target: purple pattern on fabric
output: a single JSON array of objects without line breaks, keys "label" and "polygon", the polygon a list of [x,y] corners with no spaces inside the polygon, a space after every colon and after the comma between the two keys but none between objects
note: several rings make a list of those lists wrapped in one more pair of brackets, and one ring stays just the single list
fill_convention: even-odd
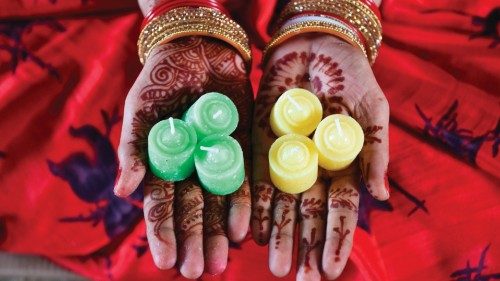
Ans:
[{"label": "purple pattern on fabric", "polygon": [[496,273],[487,274],[482,272],[487,269],[486,262],[486,256],[489,249],[490,245],[487,245],[482,251],[477,266],[471,266],[469,260],[467,260],[465,268],[459,269],[450,274],[450,277],[453,278],[453,281],[487,281],[496,279],[500,279],[500,272]]},{"label": "purple pattern on fabric", "polygon": [[45,20],[29,20],[9,21],[0,23],[0,39],[2,39],[0,45],[0,51],[6,51],[10,58],[10,62],[9,62],[12,73],[15,73],[20,62],[25,62],[29,61],[34,63],[49,73],[49,74],[57,79],[60,79],[60,75],[56,68],[38,56],[28,48],[23,41],[23,37],[29,34],[33,34],[33,30],[37,27],[44,26],[56,32],[63,32],[67,29],[57,21],[50,19]]},{"label": "purple pattern on fabric", "polygon": [[109,139],[109,135],[112,128],[120,119],[116,109],[111,116],[103,110],[101,113],[107,130],[103,135],[97,128],[89,124],[78,128],[71,127],[69,131],[73,137],[85,140],[91,147],[94,155],[90,156],[83,152],[75,152],[71,154],[58,164],[48,159],[48,166],[52,174],[59,177],[68,182],[74,193],[83,201],[94,204],[95,208],[88,214],[82,214],[60,218],[60,222],[82,222],[89,223],[94,227],[103,221],[108,237],[115,237],[128,229],[141,215],[141,209],[134,202],[142,201],[142,187],[138,188],[128,199],[117,198],[113,192],[113,188],[118,169],[118,160],[114,149]]}]

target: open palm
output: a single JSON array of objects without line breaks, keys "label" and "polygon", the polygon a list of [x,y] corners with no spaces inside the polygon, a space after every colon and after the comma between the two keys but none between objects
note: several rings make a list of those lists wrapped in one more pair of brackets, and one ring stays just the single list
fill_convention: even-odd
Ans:
[{"label": "open palm", "polygon": [[[205,271],[214,274],[222,272],[226,268],[228,252],[228,239],[225,231],[233,242],[240,242],[247,234],[250,215],[250,194],[247,178],[238,191],[229,196],[218,196],[203,192],[194,176],[178,183],[166,182],[152,175],[146,165],[147,139],[151,127],[157,122],[171,116],[178,117],[202,94],[214,91],[226,94],[237,106],[240,116],[238,127],[234,134],[247,154],[250,141],[249,137],[253,97],[246,71],[242,60],[236,51],[218,40],[199,37],[187,37],[156,47],[146,61],[142,71],[128,94],[125,105],[124,119],[118,152],[121,173],[118,177],[114,192],[119,196],[127,196],[133,192],[144,178],[144,212],[147,228],[147,236],[155,264],[162,269],[172,268],[178,262],[182,275],[189,278],[197,278]],[[248,154],[244,159],[250,159]]]},{"label": "open palm", "polygon": [[[330,279],[334,279],[342,272],[351,251],[354,231],[356,226],[359,201],[358,187],[362,176],[370,193],[378,200],[388,200],[389,194],[386,183],[386,173],[388,162],[388,132],[389,110],[388,104],[372,73],[369,63],[360,50],[332,36],[331,35],[304,35],[290,40],[279,46],[269,58],[266,64],[257,99],[254,113],[253,134],[254,174],[252,219],[251,223],[253,236],[256,242],[263,245],[269,243],[269,266],[275,276],[285,276],[291,269],[295,225],[299,221],[299,261],[297,279],[302,280],[307,279],[318,280],[322,272]],[[334,172],[320,170],[320,176],[311,189],[298,195],[292,195],[280,192],[272,184],[269,177],[268,160],[268,149],[276,138],[269,126],[269,116],[272,107],[280,95],[288,89],[297,87],[308,89],[319,97],[324,109],[324,116],[336,113],[350,115],[360,123],[365,133],[365,142],[359,158],[345,170]]]}]

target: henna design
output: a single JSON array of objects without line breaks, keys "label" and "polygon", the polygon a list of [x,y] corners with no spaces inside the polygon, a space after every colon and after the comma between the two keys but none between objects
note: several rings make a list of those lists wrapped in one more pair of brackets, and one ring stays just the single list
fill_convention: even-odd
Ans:
[{"label": "henna design", "polygon": [[246,175],[244,181],[242,185],[236,192],[231,195],[230,206],[231,207],[237,205],[245,205],[250,206],[251,197],[250,193],[248,177]]},{"label": "henna design", "polygon": [[[195,190],[200,188],[199,187],[190,182],[184,182],[179,185],[176,191],[179,193],[175,195],[176,206],[175,210],[176,214],[174,218],[176,222],[176,229],[179,229],[178,236],[182,242],[190,236],[194,234],[201,234],[203,210],[204,204],[202,192]],[[194,193],[196,195],[190,195]]]},{"label": "henna design", "polygon": [[336,257],[335,258],[335,262],[339,262],[340,260],[340,256],[339,258],[341,248],[342,248],[344,241],[346,237],[350,232],[350,230],[348,229],[344,229],[344,221],[346,217],[344,216],[340,216],[340,227],[334,227],[334,229],[333,230],[339,234],[339,239],[337,248],[335,252]]},{"label": "henna design", "polygon": [[310,253],[316,248],[320,246],[322,241],[318,240],[317,242],[316,239],[316,227],[313,227],[311,231],[310,240],[307,240],[307,238],[302,238],[302,248],[305,252],[304,257],[304,264],[305,270],[306,272],[310,270],[311,269],[310,260]]},{"label": "henna design", "polygon": [[168,219],[172,218],[173,214],[174,183],[168,182],[155,178],[150,180],[148,184],[152,189],[150,193],[150,199],[153,205],[149,210],[147,216],[149,222],[154,223],[154,233],[156,237],[160,240],[165,242],[162,238],[160,233],[163,223]]},{"label": "henna design", "polygon": [[288,215],[289,214],[291,210],[292,204],[294,204],[297,200],[293,195],[281,192],[280,192],[276,195],[275,199],[275,203],[276,205],[282,203],[283,205],[283,211],[281,215],[281,219],[278,223],[275,219],[273,223],[273,224],[277,229],[277,233],[275,239],[275,249],[278,249],[281,242],[281,233],[284,227],[289,224],[292,220]]},{"label": "henna design", "polygon": [[142,161],[141,160],[136,158],[134,161],[132,166],[131,169],[133,172],[137,172],[139,171],[139,167],[143,166],[142,165]]},{"label": "henna design", "polygon": [[[283,92],[290,88],[300,87],[306,89],[308,84],[312,90],[317,95],[324,107],[324,112],[325,116],[331,114],[345,112],[352,115],[348,107],[344,102],[342,97],[337,95],[345,88],[343,83],[345,79],[343,72],[339,65],[333,58],[323,54],[310,53],[304,52],[290,52],[276,61],[263,78],[260,90],[261,92],[256,100],[257,108],[255,113],[257,125],[265,130],[267,136],[271,138],[275,137],[270,128],[268,122],[272,106]],[[298,74],[290,74],[296,73],[296,69],[302,68],[308,65],[312,71],[322,74],[323,77],[316,75],[312,78],[309,72]]]},{"label": "henna design", "polygon": [[330,192],[329,196],[330,202],[330,208],[345,208],[355,212],[359,212],[358,211],[357,205],[349,198],[352,197],[359,197],[359,193],[353,189],[351,188],[339,188],[341,189],[336,189]]},{"label": "henna design", "polygon": [[364,141],[364,145],[369,144],[380,143],[382,142],[380,138],[376,137],[375,134],[379,131],[383,129],[383,126],[373,125],[375,126],[368,126],[368,127],[364,129],[364,134],[365,138]]},{"label": "henna design", "polygon": [[264,209],[262,206],[258,206],[255,210],[252,215],[252,219],[253,221],[257,221],[259,225],[259,241],[262,243],[264,243],[264,232],[263,234],[264,226],[264,222],[270,220],[269,216],[265,215],[264,214]]},{"label": "henna design", "polygon": [[209,236],[221,235],[226,236],[226,223],[227,219],[226,208],[226,196],[218,196],[205,193],[205,207],[203,212],[204,218],[203,225],[204,223],[204,235]]},{"label": "henna design", "polygon": [[324,202],[320,199],[312,198],[307,198],[302,201],[301,206],[301,215],[302,219],[319,218],[323,220],[325,216],[326,212],[325,206]]},{"label": "henna design", "polygon": [[273,189],[269,184],[263,183],[259,183],[255,185],[255,191],[254,191],[256,195],[256,200],[260,200],[264,202],[267,202],[271,200],[273,193]]},{"label": "henna design", "polygon": [[[147,136],[152,126],[159,120],[171,116],[176,116],[203,93],[213,91],[222,92],[232,99],[240,112],[240,123],[248,126],[252,100],[252,95],[248,85],[248,81],[242,59],[237,59],[238,53],[213,39],[198,37],[184,37],[158,47],[150,57],[146,63],[145,69],[150,69],[148,83],[138,94],[139,110],[135,113],[132,123],[133,144],[135,148],[133,155],[145,160],[147,141]],[[155,65],[149,66],[150,61],[158,61]]]},{"label": "henna design", "polygon": [[370,162],[366,163],[363,157],[359,157],[360,161],[360,166],[364,182],[367,189],[372,195],[375,199],[378,199],[378,196],[374,195],[370,184],[368,182],[368,178],[369,176],[371,163]]}]

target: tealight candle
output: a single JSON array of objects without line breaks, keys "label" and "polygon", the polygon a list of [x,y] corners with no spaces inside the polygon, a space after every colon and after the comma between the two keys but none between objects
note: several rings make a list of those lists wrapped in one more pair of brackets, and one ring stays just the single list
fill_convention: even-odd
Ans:
[{"label": "tealight candle", "polygon": [[270,123],[272,131],[278,136],[293,133],[308,136],[315,130],[322,117],[323,112],[321,103],[316,95],[304,89],[298,88],[288,90],[279,97],[272,109],[270,117]]},{"label": "tealight candle", "polygon": [[203,95],[187,110],[183,118],[187,123],[193,126],[197,133],[199,141],[200,140],[209,135],[216,134],[221,134],[230,135],[236,129],[239,120],[237,108],[231,100],[226,96],[220,93],[212,92]]},{"label": "tealight candle", "polygon": [[196,149],[194,158],[196,170],[202,187],[213,194],[220,195],[226,195],[234,192],[242,185],[244,178],[244,165],[242,149],[237,141],[232,137],[225,135],[211,135],[200,141]]},{"label": "tealight candle", "polygon": [[271,181],[280,190],[287,193],[294,194],[302,192],[310,188],[316,180],[318,175],[318,153],[312,140],[305,136],[294,134],[288,134],[277,139],[270,148],[269,153],[269,164]]},{"label": "tealight candle", "polygon": [[341,170],[347,167],[357,156],[361,150],[364,142],[364,134],[362,129],[356,120],[348,116],[339,114],[334,114],[323,119],[318,126],[313,138],[319,153],[319,165],[326,170]]},{"label": "tealight candle", "polygon": [[196,133],[194,129],[182,120],[178,119],[168,118],[170,119],[161,121],[154,125],[148,136],[148,159],[150,168],[153,174],[162,179],[169,181],[179,181],[184,179],[191,175],[194,170],[194,162],[193,153],[196,147],[197,139]]}]

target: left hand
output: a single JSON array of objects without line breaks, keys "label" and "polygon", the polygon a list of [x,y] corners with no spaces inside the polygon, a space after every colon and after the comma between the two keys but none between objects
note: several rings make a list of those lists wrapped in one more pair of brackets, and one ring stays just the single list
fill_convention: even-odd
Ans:
[{"label": "left hand", "polygon": [[[360,173],[362,175],[368,189],[374,198],[384,201],[390,197],[385,180],[388,162],[388,136],[389,108],[388,103],[376,81],[368,61],[360,50],[331,35],[317,34],[294,37],[281,45],[273,52],[267,63],[257,98],[253,126],[253,148],[254,177],[252,219],[251,223],[253,237],[258,244],[265,244],[269,242],[269,267],[274,275],[280,277],[289,273],[291,267],[295,224],[300,221],[298,280],[320,280],[320,267],[328,279],[335,279],[341,274],[351,251],[358,213]],[[312,188],[301,194],[293,195],[282,193],[273,186],[269,178],[268,149],[276,138],[269,126],[269,117],[272,106],[280,95],[288,89],[297,87],[307,89],[316,94],[322,103],[325,116],[335,113],[350,115],[358,121],[365,132],[365,143],[358,159],[345,170],[334,172],[320,170],[320,177]]]}]

